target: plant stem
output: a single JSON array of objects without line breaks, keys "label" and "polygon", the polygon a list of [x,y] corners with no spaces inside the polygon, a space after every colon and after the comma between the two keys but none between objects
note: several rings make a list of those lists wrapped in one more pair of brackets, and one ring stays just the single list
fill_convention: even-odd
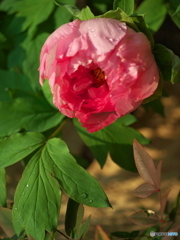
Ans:
[{"label": "plant stem", "polygon": [[55,131],[52,133],[48,139],[50,139],[56,136],[61,130],[64,126],[67,120],[67,118],[65,118]]}]

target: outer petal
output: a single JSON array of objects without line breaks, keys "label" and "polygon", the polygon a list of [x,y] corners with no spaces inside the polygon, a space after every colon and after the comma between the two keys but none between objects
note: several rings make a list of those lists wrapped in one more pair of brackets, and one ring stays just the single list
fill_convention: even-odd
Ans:
[{"label": "outer petal", "polygon": [[[98,18],[94,19],[91,19],[87,21],[83,21],[81,25],[79,30],[81,34],[82,45],[86,45],[88,42],[88,47],[87,51],[91,56],[95,56],[109,52],[114,49],[114,48],[121,40],[124,36],[125,36],[127,27],[126,24],[114,19],[102,18]],[[93,51],[95,51],[95,55],[93,53]]]}]

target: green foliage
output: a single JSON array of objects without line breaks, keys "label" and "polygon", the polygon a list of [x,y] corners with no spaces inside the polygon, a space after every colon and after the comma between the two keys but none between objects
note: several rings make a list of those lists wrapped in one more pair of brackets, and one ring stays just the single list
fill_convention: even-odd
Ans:
[{"label": "green foliage", "polygon": [[0,70],[0,80],[1,78],[0,85],[0,101],[3,102],[9,101],[8,102],[12,101],[12,98],[11,93],[12,89],[18,89],[23,91],[32,92],[32,89],[28,81],[28,79],[26,76],[16,72],[4,70]]},{"label": "green foliage", "polygon": [[0,194],[1,192],[0,197],[0,207],[5,207],[6,205],[6,172],[4,168],[0,168]]},{"label": "green foliage", "polygon": [[39,72],[37,71],[39,66],[40,58],[40,51],[42,47],[42,46],[49,35],[47,33],[43,33],[39,35],[35,38],[36,39],[24,41],[22,45],[22,46],[25,51],[26,55],[26,59],[24,59],[23,64],[23,66],[24,74],[30,79],[31,85],[32,86],[34,90],[39,90],[41,89],[40,85],[38,81],[39,77]]},{"label": "green foliage", "polygon": [[71,199],[69,199],[66,212],[65,224],[65,228],[67,235],[73,239],[82,239],[85,235],[88,229],[90,221],[90,216],[83,224],[82,222],[84,213],[84,209],[83,205],[78,203]]},{"label": "green foliage", "polygon": [[[93,154],[99,163],[102,168],[106,161],[107,156],[108,152],[109,152],[113,161],[123,168],[130,171],[136,171],[136,168],[134,162],[132,147],[132,142],[135,137],[141,144],[146,144],[150,142],[137,131],[132,128],[126,126],[127,124],[132,123],[135,119],[129,115],[122,119],[120,118],[114,123],[101,130],[90,134],[85,129],[81,127],[80,123],[74,118],[74,123],[79,134],[82,139],[85,143],[91,150]],[[125,119],[127,119],[129,122],[126,123]]]},{"label": "green foliage", "polygon": [[18,94],[19,97],[15,98],[15,100],[10,102],[0,102],[0,115],[4,117],[0,119],[0,123],[1,127],[0,132],[0,136],[2,137],[16,133],[23,129],[30,131],[38,132],[42,132],[47,130],[57,125],[61,122],[64,117],[59,111],[52,107],[51,107],[42,94],[28,94],[24,92],[16,92],[13,94]]},{"label": "green foliage", "polygon": [[45,236],[45,229],[49,232],[55,230],[57,226],[58,216],[60,206],[61,192],[57,180],[52,176],[47,164],[46,159],[41,158],[41,150],[34,155],[34,156],[29,163],[26,168],[16,190],[14,201],[13,214],[13,221],[16,232],[19,234],[25,229],[26,233],[32,236],[37,240],[43,240]]},{"label": "green foliage", "polygon": [[81,20],[86,20],[94,18],[94,16],[89,7],[87,6],[80,11],[76,6],[71,5],[60,2],[62,1],[57,1],[57,0],[55,2],[56,4],[64,7],[68,10],[70,14],[76,18],[80,19]]},{"label": "green foliage", "polygon": [[153,51],[156,61],[161,72],[163,77],[163,80],[167,81],[171,81],[173,83],[180,81],[180,58],[174,54],[171,50],[167,49],[165,46],[158,44],[156,44]]},{"label": "green foliage", "polygon": [[26,233],[33,236],[36,240],[40,240],[44,239],[46,229],[49,233],[50,232],[56,229],[58,216],[59,212],[61,192],[60,187],[73,199],[78,202],[93,207],[106,207],[110,206],[107,197],[97,181],[85,170],[78,165],[70,153],[66,145],[61,139],[54,138],[47,141],[46,145],[35,154],[29,162],[18,185],[15,196],[13,211],[13,220],[15,229],[18,234],[25,229]]},{"label": "green foliage", "polygon": [[94,16],[89,7],[87,5],[86,8],[83,8],[78,16],[78,18],[82,20],[86,20],[94,18]]},{"label": "green foliage", "polygon": [[167,6],[168,12],[174,22],[177,26],[179,29],[180,27],[180,5],[179,0],[165,0]]},{"label": "green foliage", "polygon": [[114,10],[118,8],[122,9],[127,15],[131,15],[134,11],[134,0],[114,0],[113,10],[114,8]]},{"label": "green foliage", "polygon": [[145,0],[144,2],[143,0],[139,7],[135,10],[135,12],[141,14],[145,14],[145,20],[149,28],[153,33],[158,31],[158,30],[161,26],[164,21],[165,17],[166,17],[167,11],[166,6],[164,0]]},{"label": "green foliage", "polygon": [[132,18],[127,15],[124,11],[118,8],[117,10],[111,10],[102,15],[96,17],[101,18],[109,18],[116,19],[120,21],[124,22],[132,28],[137,31],[138,31],[138,27],[137,26],[134,22]]},{"label": "green foliage", "polygon": [[22,27],[22,31],[23,31],[30,27],[33,28],[35,27],[42,22],[46,20],[51,13],[54,7],[53,1],[45,0],[37,0],[39,1],[33,0],[23,0],[15,1],[10,0],[6,1],[3,1],[0,6],[0,10],[4,10],[7,11],[8,9],[8,13],[11,14],[16,13],[17,17],[21,17],[24,19]]},{"label": "green foliage", "polygon": [[43,135],[39,133],[29,133],[31,132],[22,134],[19,133],[6,138],[2,141],[0,143],[0,160],[1,158],[0,164],[0,168],[9,166],[21,160],[33,152],[38,148],[44,143],[45,139]]}]

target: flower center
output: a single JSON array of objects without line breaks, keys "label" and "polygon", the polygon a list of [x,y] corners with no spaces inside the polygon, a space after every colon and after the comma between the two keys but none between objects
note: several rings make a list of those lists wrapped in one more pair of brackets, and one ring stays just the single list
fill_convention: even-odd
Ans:
[{"label": "flower center", "polygon": [[98,87],[105,83],[106,82],[105,75],[104,71],[101,70],[101,68],[97,68],[93,70],[92,69],[93,81],[93,85],[94,87]]}]

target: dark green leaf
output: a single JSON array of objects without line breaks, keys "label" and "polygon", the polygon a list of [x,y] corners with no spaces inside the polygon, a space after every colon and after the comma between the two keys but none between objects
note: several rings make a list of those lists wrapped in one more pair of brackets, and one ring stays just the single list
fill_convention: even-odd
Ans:
[{"label": "dark green leaf", "polygon": [[42,134],[38,133],[32,133],[28,132],[30,133],[18,134],[16,134],[6,138],[2,141],[0,143],[0,168],[9,166],[21,160],[35,150],[41,146],[45,140],[44,136]]},{"label": "dark green leaf", "polygon": [[8,237],[13,237],[11,236],[15,235],[15,233],[12,222],[12,213],[10,209],[6,208],[4,208],[0,207],[0,227],[1,227]]},{"label": "dark green leaf", "polygon": [[43,159],[41,155],[41,150],[34,155],[34,156],[28,164],[25,170],[16,190],[15,195],[13,210],[13,222],[15,229],[18,234],[25,229],[26,234],[30,235],[37,240],[41,240],[45,238],[45,230],[49,232],[53,231],[57,228],[59,211],[60,205],[61,193],[58,182],[53,176],[52,172],[49,169],[48,163],[48,159]]},{"label": "dark green leaf", "polygon": [[65,223],[65,230],[68,236],[69,236],[73,239],[80,239],[80,231],[81,223],[83,219],[84,212],[84,208],[82,204],[80,204],[75,201],[71,199],[69,199],[66,212]]},{"label": "dark green leaf", "polygon": [[145,20],[149,28],[152,32],[157,32],[160,27],[164,21],[165,18],[167,13],[167,9],[164,0],[144,0],[146,1],[142,1],[142,2],[138,8],[137,8],[135,12],[142,14],[146,14],[145,16]]},{"label": "dark green leaf", "polygon": [[95,179],[85,170],[77,164],[75,160],[70,153],[65,143],[59,139],[56,138],[49,140],[43,150],[42,154],[42,158],[48,163],[47,167],[51,169],[48,171],[53,171],[54,176],[55,176],[63,190],[67,193],[68,196],[77,202],[83,204],[93,207],[109,207],[110,205],[106,196],[103,190],[99,184],[96,179]]},{"label": "dark green leaf", "polygon": [[168,0],[167,2],[168,12],[174,22],[177,26],[179,29],[180,27],[180,5],[179,0]]},{"label": "dark green leaf", "polygon": [[75,125],[80,136],[86,144],[90,149],[101,166],[102,167],[104,166],[107,156],[109,151],[113,161],[117,163],[121,167],[131,171],[136,171],[133,154],[132,145],[133,139],[135,138],[143,144],[147,144],[149,141],[145,138],[137,131],[132,128],[125,126],[121,124],[121,117],[116,122],[105,128],[99,131],[90,134],[83,128],[79,122],[75,118],[74,121]]},{"label": "dark green leaf", "polygon": [[49,34],[45,33],[43,33],[39,35],[33,40],[27,40],[23,42],[22,46],[23,48],[26,52],[26,58],[23,63],[23,70],[27,77],[30,79],[31,85],[35,90],[40,90],[41,88],[40,84],[39,83],[39,74],[38,70],[40,58],[40,52],[43,45]]},{"label": "dark green leaf", "polygon": [[160,99],[156,99],[144,105],[145,108],[151,108],[154,112],[158,113],[162,116],[165,117],[164,109],[164,105],[162,103]]},{"label": "dark green leaf", "polygon": [[170,212],[169,215],[169,219],[172,221],[174,221],[176,217],[178,211],[180,200],[180,191],[178,194],[175,202],[173,208]]},{"label": "dark green leaf", "polygon": [[[0,194],[1,192],[0,197],[0,207],[5,207],[6,205],[6,172],[4,168],[0,169]],[[0,153],[1,155],[1,151]]]},{"label": "dark green leaf", "polygon": [[27,91],[31,92],[32,90],[28,82],[28,80],[26,76],[15,72],[6,71],[4,70],[0,70],[0,101],[9,101],[13,99],[10,96],[10,92],[8,92],[12,89],[17,89],[25,91]]},{"label": "dark green leaf", "polygon": [[126,232],[122,231],[117,231],[119,232],[115,232],[111,233],[112,236],[120,238],[127,238],[132,239],[138,236],[139,235],[139,231]]},{"label": "dark green leaf", "polygon": [[45,131],[51,128],[57,126],[61,122],[64,117],[59,111],[54,108],[52,108],[46,100],[43,95],[39,94],[29,94],[24,92],[18,92],[17,95],[20,95],[22,93],[22,97],[17,98],[12,102],[4,102],[0,103],[0,116],[4,116],[0,118],[0,135],[1,137],[10,135],[14,134],[18,132],[22,129],[25,129],[29,131],[40,132]]},{"label": "dark green leaf", "polygon": [[172,62],[172,72],[171,81],[173,84],[177,82],[180,82],[180,58],[176,55],[170,50],[169,50],[171,54]]},{"label": "dark green leaf", "polygon": [[158,44],[155,44],[153,52],[154,52],[154,55],[159,68],[162,74],[164,80],[169,81],[171,81],[172,69],[172,59],[171,54],[167,48],[162,45]]},{"label": "dark green leaf", "polygon": [[126,14],[131,15],[133,13],[134,9],[134,0],[114,0],[113,9],[116,10],[118,8],[122,9]]},{"label": "dark green leaf", "polygon": [[9,1],[5,1],[5,3],[1,4],[0,9],[3,10],[8,10],[9,14],[11,14],[16,13],[17,17],[23,17],[24,19],[23,27],[22,29],[23,31],[27,29],[28,27],[33,26],[33,27],[39,24],[48,18],[48,17],[51,13],[54,7],[53,1],[45,0],[37,0],[39,1],[33,0],[21,0],[17,1],[11,0],[7,0]]}]

